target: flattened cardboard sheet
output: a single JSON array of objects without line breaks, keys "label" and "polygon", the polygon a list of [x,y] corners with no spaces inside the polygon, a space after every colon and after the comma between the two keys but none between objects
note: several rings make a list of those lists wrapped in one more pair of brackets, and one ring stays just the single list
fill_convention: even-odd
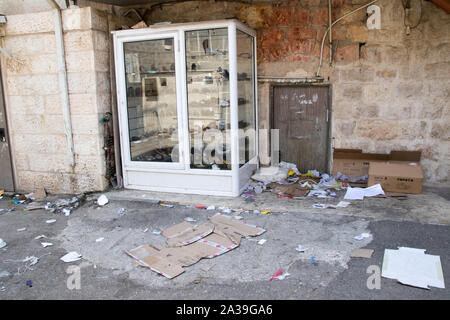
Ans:
[{"label": "flattened cardboard sheet", "polygon": [[168,246],[182,246],[190,244],[195,242],[205,237],[214,231],[214,224],[206,222],[200,225],[195,225],[185,221],[181,223],[168,228],[162,231],[162,235],[166,237]]},{"label": "flattened cardboard sheet", "polygon": [[247,224],[232,217],[227,215],[217,214],[209,219],[214,223],[205,223],[199,226],[184,222],[164,230],[162,233],[167,239],[169,247],[165,247],[154,245],[143,245],[125,252],[136,260],[139,265],[146,267],[170,279],[171,279],[181,274],[185,271],[183,267],[186,267],[196,263],[203,258],[214,258],[239,246],[240,242],[242,236],[256,236],[261,234],[266,231],[259,227]]},{"label": "flattened cardboard sheet", "polygon": [[445,289],[445,285],[440,258],[440,256],[425,254],[426,249],[419,249],[404,247],[399,247],[398,250],[386,249],[383,258],[382,277],[399,280],[398,281],[403,284],[427,289],[431,286]]},{"label": "flattened cardboard sheet", "polygon": [[245,237],[250,236],[258,236],[264,233],[265,229],[252,225],[248,224],[241,220],[237,220],[230,216],[219,213],[209,218],[214,224],[222,227],[222,230],[230,230],[230,228],[235,232]]}]

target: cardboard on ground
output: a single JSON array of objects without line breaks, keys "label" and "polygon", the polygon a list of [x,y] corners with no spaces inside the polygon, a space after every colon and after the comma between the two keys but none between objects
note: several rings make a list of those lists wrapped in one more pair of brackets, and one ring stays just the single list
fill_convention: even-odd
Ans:
[{"label": "cardboard on ground", "polygon": [[183,273],[185,267],[195,264],[202,258],[213,258],[229,251],[239,246],[241,237],[254,236],[258,236],[266,231],[259,227],[251,225],[227,215],[219,214],[209,218],[211,222],[204,223],[200,225],[194,225],[188,222],[183,222],[162,231],[162,235],[166,236],[167,247],[146,244],[125,252],[135,259],[140,265],[148,268],[170,279],[171,279]]},{"label": "cardboard on ground", "polygon": [[419,249],[404,247],[399,247],[399,250],[385,249],[382,270],[382,277],[399,280],[398,281],[403,284],[427,289],[431,286],[439,288],[445,288],[444,280],[440,258],[440,256],[425,254],[426,249]]}]

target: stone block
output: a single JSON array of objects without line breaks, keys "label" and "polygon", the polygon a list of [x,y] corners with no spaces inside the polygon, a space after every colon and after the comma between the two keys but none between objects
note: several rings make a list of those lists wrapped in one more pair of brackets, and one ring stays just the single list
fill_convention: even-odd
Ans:
[{"label": "stone block", "polygon": [[64,33],[64,41],[65,49],[66,53],[70,53],[80,51],[90,51],[94,49],[94,36],[95,32],[88,30],[73,30]]},{"label": "stone block", "polygon": [[[98,135],[80,134],[73,134],[74,147],[74,151],[77,155],[90,156],[99,156],[100,153],[105,151],[102,150],[103,142],[103,138]],[[101,141],[101,146],[100,144]]]},{"label": "stone block", "polygon": [[66,52],[66,65],[68,73],[76,73],[91,72],[95,71],[95,67],[94,52],[92,51],[77,51],[73,52]]},{"label": "stone block", "polygon": [[15,35],[7,35],[4,39],[4,47],[13,57],[17,55],[23,56],[27,56],[43,54],[56,53],[56,45],[55,38],[54,34],[28,34],[19,36]]},{"label": "stone block", "polygon": [[8,114],[36,114],[40,115],[44,114],[45,110],[44,105],[44,96],[14,96],[10,95],[12,96],[8,96]]},{"label": "stone block", "polygon": [[43,12],[38,12],[25,14],[13,15],[9,15],[7,18],[7,22],[5,25],[5,29],[6,35],[13,35],[32,34],[39,33],[54,32],[54,11],[45,11]]},{"label": "stone block", "polygon": [[18,76],[10,76],[8,75],[6,80],[7,84],[7,91],[9,95],[21,95],[25,96],[32,95],[36,96],[41,95],[46,95],[58,93],[59,89],[58,76],[55,74],[38,74],[40,75]]}]

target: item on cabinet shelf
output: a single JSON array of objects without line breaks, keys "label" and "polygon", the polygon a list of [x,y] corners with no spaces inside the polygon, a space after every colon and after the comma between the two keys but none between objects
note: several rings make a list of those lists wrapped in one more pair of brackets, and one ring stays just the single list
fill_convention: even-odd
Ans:
[{"label": "item on cabinet shelf", "polygon": [[205,76],[203,79],[203,82],[206,84],[213,84],[213,78],[209,76]]},{"label": "item on cabinet shelf", "polygon": [[222,101],[221,99],[220,106],[221,107],[228,107],[230,105],[228,101],[224,99]]},{"label": "item on cabinet shelf", "polygon": [[221,68],[223,67],[219,67],[217,70],[218,73],[222,75],[223,79],[228,80],[229,80],[229,74],[228,70],[224,69]]},{"label": "item on cabinet shelf", "polygon": [[247,102],[248,101],[244,98],[238,98],[238,105],[246,104]]}]

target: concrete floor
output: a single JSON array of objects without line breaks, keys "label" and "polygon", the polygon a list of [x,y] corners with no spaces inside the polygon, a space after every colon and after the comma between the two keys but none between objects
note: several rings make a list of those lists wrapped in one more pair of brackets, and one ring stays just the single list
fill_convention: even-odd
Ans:
[{"label": "concrete floor", "polygon": [[[15,212],[0,211],[0,236],[8,245],[0,251],[0,272],[7,271],[10,276],[0,277],[0,299],[270,299],[449,299],[450,267],[450,230],[449,189],[425,188],[422,195],[409,195],[407,200],[369,198],[342,209],[312,209],[311,204],[328,202],[322,199],[277,199],[272,193],[264,193],[253,200],[166,194],[125,190],[106,193],[110,201],[105,207],[97,208],[93,204],[98,195],[91,195],[87,202],[68,217],[50,213],[44,210],[23,211],[24,205],[12,205],[10,199],[0,200],[0,208],[15,206]],[[164,244],[164,238],[151,232],[167,228],[190,216],[201,223],[217,211],[198,210],[192,205],[211,205],[240,209],[274,210],[266,215],[250,212],[232,211],[243,216],[246,222],[264,227],[268,231],[257,238],[243,239],[239,247],[215,259],[205,259],[186,269],[185,273],[171,280],[158,275],[152,271],[132,264],[132,259],[123,252],[145,243]],[[393,280],[382,278],[380,290],[369,290],[365,284],[369,275],[365,272],[369,265],[381,266],[384,249],[405,246],[427,249],[427,253],[440,255],[447,289],[433,288],[426,290],[405,286]],[[66,272],[69,265],[78,265],[81,269],[81,290],[69,290],[66,283],[69,276]],[[350,258],[351,251],[361,247],[375,249],[372,259]],[[76,251],[83,256],[83,260],[67,264],[58,259],[69,251]],[[21,260],[32,255],[40,258],[38,264],[25,269]],[[291,274],[283,280],[268,280],[280,267]],[[364,232],[371,232],[373,237],[359,241],[352,238]],[[178,202],[173,208],[160,206],[155,200]],[[299,244],[309,249],[304,254],[294,250]],[[43,241],[55,244],[46,248],[40,246]],[[34,240],[40,234],[45,234],[48,239]],[[51,225],[44,222],[52,218],[58,220]],[[118,214],[119,208],[126,208],[125,215]],[[261,238],[268,241],[262,245],[256,244]],[[26,286],[27,280],[32,280],[33,287]],[[26,227],[25,231],[18,232],[17,229]],[[313,255],[316,264],[310,263]],[[105,239],[100,242],[95,241],[100,237]],[[336,204],[339,199],[328,201]]]}]

